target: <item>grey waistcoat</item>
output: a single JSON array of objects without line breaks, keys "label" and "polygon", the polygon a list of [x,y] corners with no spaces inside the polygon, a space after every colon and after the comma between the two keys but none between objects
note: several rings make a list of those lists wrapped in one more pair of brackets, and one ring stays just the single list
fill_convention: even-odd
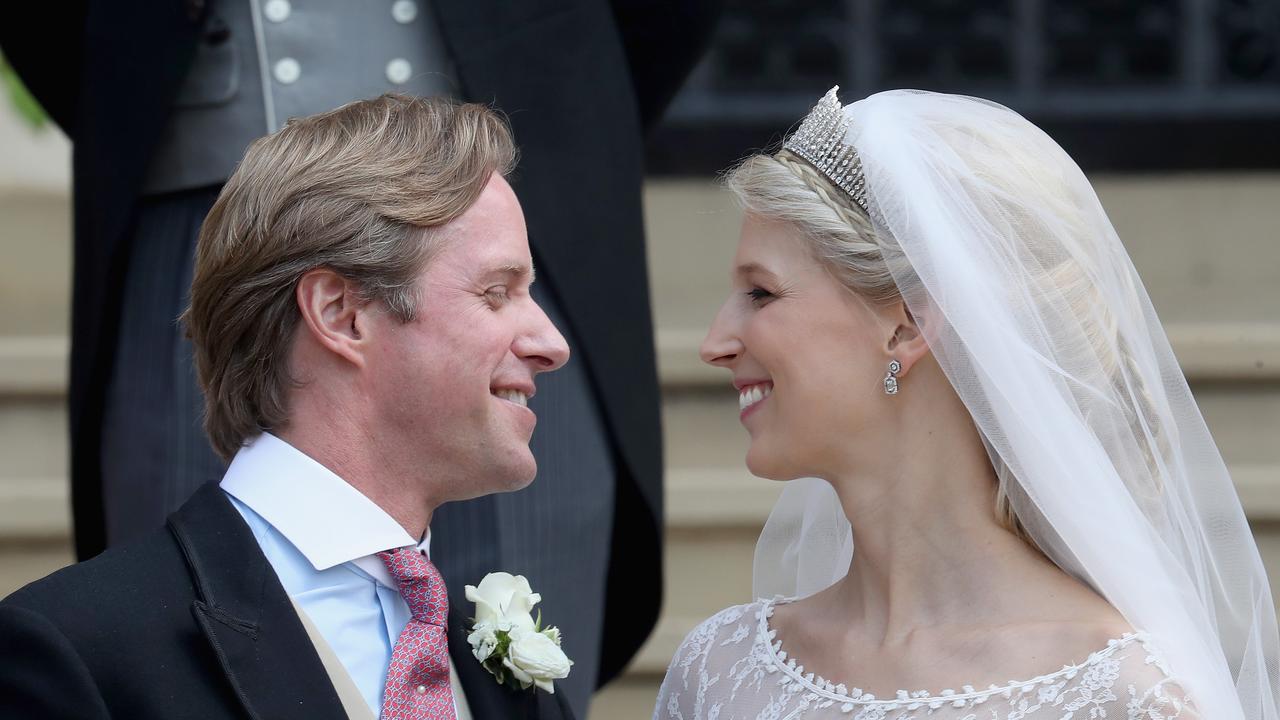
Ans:
[{"label": "grey waistcoat", "polygon": [[169,124],[160,139],[143,190],[152,194],[220,184],[230,176],[252,140],[282,127],[289,118],[309,115],[391,91],[423,96],[457,94],[452,66],[427,0],[213,0],[192,67],[178,95]]}]

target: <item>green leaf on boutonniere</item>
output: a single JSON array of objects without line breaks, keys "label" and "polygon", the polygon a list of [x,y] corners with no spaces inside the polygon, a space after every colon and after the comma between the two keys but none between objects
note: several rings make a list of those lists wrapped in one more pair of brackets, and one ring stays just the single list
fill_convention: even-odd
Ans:
[{"label": "green leaf on boutonniere", "polygon": [[482,666],[492,674],[498,683],[514,691],[519,691],[527,689],[532,690],[532,686],[528,688],[523,687],[520,683],[503,663],[503,659],[509,656],[509,650],[511,639],[508,632],[500,630],[495,632],[497,643],[492,653],[486,660],[482,662]]}]

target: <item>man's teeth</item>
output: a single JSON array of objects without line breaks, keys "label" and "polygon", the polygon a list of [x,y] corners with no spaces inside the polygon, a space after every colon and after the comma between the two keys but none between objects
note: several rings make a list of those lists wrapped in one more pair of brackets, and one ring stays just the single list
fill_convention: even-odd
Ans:
[{"label": "man's teeth", "polygon": [[527,407],[528,401],[528,397],[525,393],[515,390],[500,389],[493,391],[494,395],[500,398],[514,403],[523,406]]},{"label": "man's teeth", "polygon": [[741,390],[739,399],[740,407],[740,411],[745,409],[771,395],[773,388],[772,384],[759,384],[746,387]]}]

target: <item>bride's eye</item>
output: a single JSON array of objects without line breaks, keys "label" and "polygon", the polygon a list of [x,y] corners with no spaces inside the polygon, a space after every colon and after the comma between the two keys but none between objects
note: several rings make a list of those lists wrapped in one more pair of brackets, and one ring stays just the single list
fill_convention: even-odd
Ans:
[{"label": "bride's eye", "polygon": [[758,287],[754,287],[746,293],[753,305],[759,306],[763,304],[769,299],[774,298],[773,294],[768,291]]}]

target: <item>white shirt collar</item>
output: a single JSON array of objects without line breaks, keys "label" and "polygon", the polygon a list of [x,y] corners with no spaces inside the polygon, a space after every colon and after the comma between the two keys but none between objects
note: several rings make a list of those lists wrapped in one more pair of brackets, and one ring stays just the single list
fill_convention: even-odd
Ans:
[{"label": "white shirt collar", "polygon": [[352,561],[363,560],[356,564],[385,585],[396,586],[383,566],[373,555],[381,550],[416,545],[425,553],[429,550],[430,532],[421,543],[416,542],[399,523],[372,501],[337,475],[285,441],[265,432],[240,450],[233,459],[221,482],[222,489],[249,507],[284,536],[319,571]]}]

